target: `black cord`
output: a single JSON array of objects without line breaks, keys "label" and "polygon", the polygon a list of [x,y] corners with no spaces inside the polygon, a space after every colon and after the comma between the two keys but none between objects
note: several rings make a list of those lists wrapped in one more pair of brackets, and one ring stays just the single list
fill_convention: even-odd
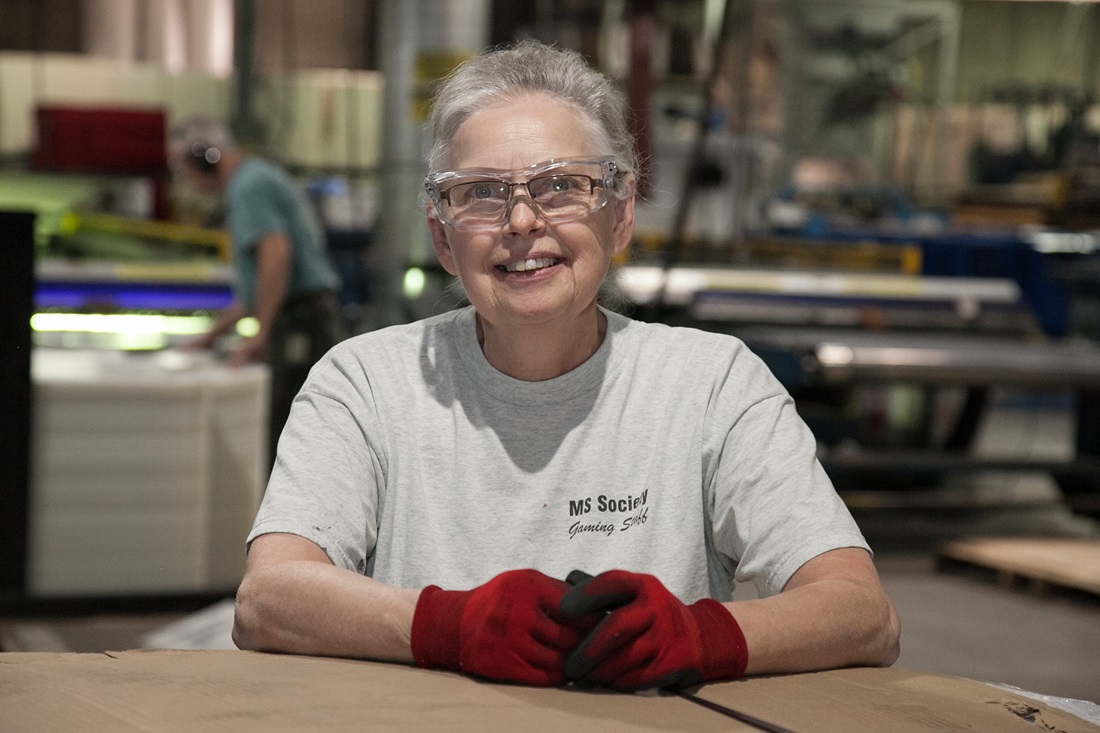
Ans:
[{"label": "black cord", "polygon": [[[671,694],[690,701],[715,712],[755,727],[768,733],[795,733],[793,731],[727,707],[698,697],[686,691],[672,688],[662,688],[661,692]],[[593,577],[584,571],[576,569],[569,573],[565,582],[570,586],[575,586]]]},{"label": "black cord", "polygon": [[682,690],[665,690],[665,691],[730,718],[737,720],[769,733],[795,733],[790,729],[768,722],[717,703],[700,698],[693,694]]}]

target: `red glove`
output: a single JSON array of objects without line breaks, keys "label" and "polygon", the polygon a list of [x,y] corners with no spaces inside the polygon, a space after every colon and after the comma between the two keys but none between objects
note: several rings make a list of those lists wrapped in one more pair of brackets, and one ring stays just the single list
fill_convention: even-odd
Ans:
[{"label": "red glove", "polygon": [[421,592],[414,614],[411,636],[412,653],[416,664],[421,667],[461,671],[493,680],[543,686],[561,685],[567,682],[563,670],[565,655],[578,644],[593,625],[592,619],[579,621],[565,620],[558,612],[559,603],[569,585],[532,569],[506,571],[477,588],[467,591],[448,591],[430,585]]},{"label": "red glove", "polygon": [[581,581],[566,593],[559,606],[565,618],[581,619],[601,611],[606,613],[603,619],[565,660],[565,676],[583,686],[606,686],[625,691],[653,688],[686,687],[707,681],[732,679],[742,676],[747,665],[748,653],[745,638],[733,615],[716,600],[703,599],[689,606],[677,599],[656,577],[619,570],[611,570]]}]

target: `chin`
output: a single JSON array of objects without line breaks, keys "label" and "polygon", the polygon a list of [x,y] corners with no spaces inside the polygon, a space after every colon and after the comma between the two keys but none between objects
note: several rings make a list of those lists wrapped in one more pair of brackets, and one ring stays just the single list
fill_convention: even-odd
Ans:
[{"label": "chin", "polygon": [[539,325],[546,324],[563,319],[583,318],[590,314],[595,312],[595,300],[591,299],[585,304],[573,302],[567,303],[549,303],[537,305],[533,304],[527,307],[514,308],[511,312],[511,322],[523,325]]}]

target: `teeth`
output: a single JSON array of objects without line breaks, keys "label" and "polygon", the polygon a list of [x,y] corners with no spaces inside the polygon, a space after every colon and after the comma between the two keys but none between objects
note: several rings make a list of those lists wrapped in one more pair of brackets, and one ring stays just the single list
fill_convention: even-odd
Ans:
[{"label": "teeth", "polygon": [[529,259],[506,265],[504,269],[509,272],[524,272],[551,266],[555,260],[551,258],[529,258]]}]

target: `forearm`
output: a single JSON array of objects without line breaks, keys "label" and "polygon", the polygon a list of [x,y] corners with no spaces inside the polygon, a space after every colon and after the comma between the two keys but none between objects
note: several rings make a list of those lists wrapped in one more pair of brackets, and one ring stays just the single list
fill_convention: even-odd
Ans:
[{"label": "forearm", "polygon": [[235,325],[245,314],[245,310],[239,301],[234,300],[230,304],[220,311],[214,322],[208,332],[208,336],[211,340],[217,338],[229,332]]},{"label": "forearm", "polygon": [[290,275],[290,264],[291,252],[289,244],[282,235],[269,235],[257,245],[257,282],[254,314],[259,324],[259,337],[266,343],[286,297]]},{"label": "forearm", "polygon": [[328,564],[306,560],[298,560],[267,566],[248,574],[238,590],[233,639],[243,649],[407,662],[412,661],[410,642],[412,618],[420,591],[389,586],[369,578]]},{"label": "forearm", "polygon": [[826,579],[785,591],[773,597],[725,604],[740,624],[749,649],[747,674],[788,673],[852,666],[889,666],[897,659],[899,626],[894,607],[880,587],[847,579]]}]

